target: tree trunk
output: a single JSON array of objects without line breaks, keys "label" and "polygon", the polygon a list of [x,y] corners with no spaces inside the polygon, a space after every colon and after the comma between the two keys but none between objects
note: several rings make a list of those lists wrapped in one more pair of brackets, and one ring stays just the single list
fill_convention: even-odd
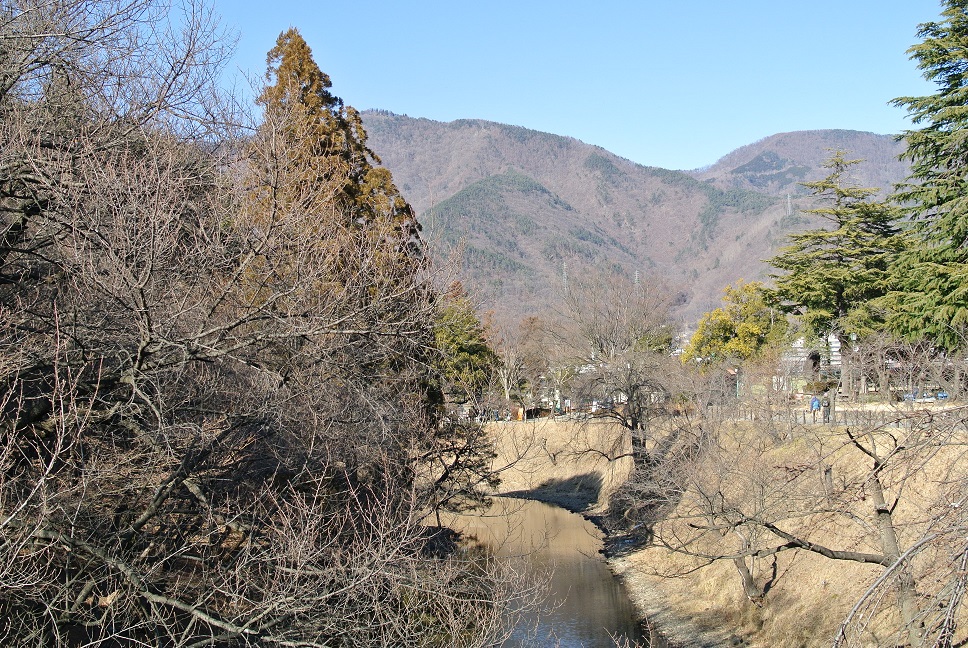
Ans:
[{"label": "tree trunk", "polygon": [[879,367],[878,372],[879,387],[883,401],[890,405],[893,401],[893,397],[889,372],[885,367],[883,370]]},{"label": "tree trunk", "polygon": [[757,605],[761,604],[763,594],[759,587],[757,586],[747,565],[744,557],[736,557],[733,560],[741,579],[743,587],[744,593],[750,601]]},{"label": "tree trunk", "polygon": [[[908,633],[908,640],[913,648],[918,648],[923,645],[923,633],[918,618],[917,596],[914,579],[908,566],[902,566],[898,571],[898,599],[901,615]],[[881,547],[884,554],[895,561],[900,558],[901,553],[892,516],[892,509],[886,503],[881,482],[875,473],[869,481],[869,490],[874,506]]]},{"label": "tree trunk", "polygon": [[822,476],[825,494],[828,498],[832,496],[833,492],[833,479],[832,475],[833,467],[829,465],[824,465]]}]

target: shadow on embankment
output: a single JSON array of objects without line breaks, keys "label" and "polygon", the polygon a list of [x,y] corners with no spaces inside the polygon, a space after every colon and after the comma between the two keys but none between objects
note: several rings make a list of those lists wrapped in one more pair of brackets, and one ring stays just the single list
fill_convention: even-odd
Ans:
[{"label": "shadow on embankment", "polygon": [[572,512],[579,513],[587,512],[597,505],[602,493],[603,479],[600,473],[590,472],[565,478],[556,478],[548,479],[532,489],[502,493],[503,496],[534,500],[556,505]]}]

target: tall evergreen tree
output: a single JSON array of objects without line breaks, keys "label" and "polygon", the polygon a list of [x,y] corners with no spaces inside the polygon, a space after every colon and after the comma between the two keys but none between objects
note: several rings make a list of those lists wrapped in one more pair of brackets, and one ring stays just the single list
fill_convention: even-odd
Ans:
[{"label": "tall evergreen tree", "polygon": [[455,281],[443,296],[435,329],[436,344],[442,353],[439,370],[445,393],[454,403],[464,403],[471,401],[474,406],[479,406],[481,397],[488,385],[499,362],[498,358],[487,342],[485,327],[478,316],[470,299],[460,283]]},{"label": "tall evergreen tree", "polygon": [[824,164],[831,172],[823,180],[803,184],[826,202],[826,206],[807,211],[830,221],[831,228],[818,228],[790,236],[791,243],[770,260],[771,265],[787,274],[773,275],[775,287],[770,296],[786,311],[797,315],[808,333],[823,338],[832,333],[846,346],[851,332],[862,336],[882,326],[882,318],[871,302],[885,295],[890,287],[889,265],[903,247],[904,238],[899,227],[897,210],[883,202],[869,200],[878,190],[848,185],[846,176],[849,168],[860,160],[847,160],[843,151],[838,151]]},{"label": "tall evergreen tree", "polygon": [[912,164],[909,182],[899,189],[897,196],[921,237],[921,244],[903,257],[897,267],[899,289],[891,295],[892,311],[889,322],[894,330],[909,337],[927,337],[944,348],[964,347],[968,330],[968,176],[968,0],[945,0],[941,21],[921,24],[917,34],[924,40],[908,50],[926,79],[937,84],[937,93],[925,96],[896,98],[893,103],[908,110],[914,124],[924,126],[904,133],[907,149],[904,155]]},{"label": "tall evergreen tree", "polygon": [[287,152],[285,171],[288,178],[288,190],[282,194],[271,194],[273,200],[303,200],[322,187],[334,193],[341,211],[359,226],[385,221],[391,223],[406,242],[411,253],[415,251],[418,226],[412,209],[397,189],[388,170],[377,166],[381,160],[367,146],[367,136],[359,113],[330,92],[331,80],[318,66],[306,41],[294,27],[281,34],[267,56],[266,86],[257,100],[265,109],[264,130],[272,130],[275,137],[282,138]]}]

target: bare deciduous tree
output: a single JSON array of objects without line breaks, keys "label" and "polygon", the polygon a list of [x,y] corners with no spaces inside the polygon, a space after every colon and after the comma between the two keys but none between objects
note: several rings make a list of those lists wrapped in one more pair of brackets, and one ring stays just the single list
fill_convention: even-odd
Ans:
[{"label": "bare deciduous tree", "polygon": [[[955,645],[964,640],[963,573],[959,568],[964,552],[964,493],[968,491],[965,456],[967,419],[964,407],[925,410],[904,405],[878,416],[856,417],[846,425],[802,424],[790,418],[790,412],[752,408],[764,415],[754,420],[697,419],[691,429],[681,433],[653,471],[636,474],[643,503],[636,510],[635,521],[648,528],[653,545],[692,558],[684,569],[695,570],[721,560],[734,563],[745,595],[759,605],[775,584],[777,559],[788,552],[806,552],[826,559],[870,566],[873,583],[844,624],[839,641],[841,645],[898,645],[925,646]],[[768,385],[748,390],[746,398],[771,398]],[[776,434],[777,420],[789,434]]]},{"label": "bare deciduous tree", "polygon": [[669,313],[670,299],[662,287],[646,281],[634,282],[626,277],[615,275],[570,282],[566,289],[559,333],[566,342],[575,371],[570,387],[576,400],[602,403],[604,412],[632,431],[633,446],[637,452],[645,452],[649,421],[655,412],[666,407],[670,392],[666,384],[673,362],[670,355],[674,335]]},{"label": "bare deciduous tree", "polygon": [[[420,523],[432,498],[418,477],[440,434],[427,400],[435,295],[425,262],[414,251],[414,233],[390,211],[357,228],[334,196],[347,179],[334,173],[323,182],[296,184],[282,132],[287,115],[275,115],[243,140],[214,114],[221,35],[203,7],[189,4],[184,14],[169,22],[165,5],[147,1],[5,2],[0,10],[0,212],[0,386],[0,636],[4,645],[255,645],[317,646],[487,645],[502,635],[515,576],[482,554],[455,551]],[[284,188],[287,201],[262,200]]]}]

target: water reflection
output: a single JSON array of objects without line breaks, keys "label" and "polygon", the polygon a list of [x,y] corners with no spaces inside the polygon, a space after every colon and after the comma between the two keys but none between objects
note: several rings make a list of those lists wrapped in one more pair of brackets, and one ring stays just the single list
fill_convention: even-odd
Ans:
[{"label": "water reflection", "polygon": [[458,527],[492,547],[499,556],[524,561],[532,570],[551,573],[550,584],[551,608],[524,620],[504,647],[614,648],[612,636],[620,640],[643,641],[636,619],[636,613],[624,590],[608,569],[598,552],[602,545],[601,534],[597,528],[579,515],[540,502],[495,497],[493,508],[481,515],[460,517],[455,523]]}]

